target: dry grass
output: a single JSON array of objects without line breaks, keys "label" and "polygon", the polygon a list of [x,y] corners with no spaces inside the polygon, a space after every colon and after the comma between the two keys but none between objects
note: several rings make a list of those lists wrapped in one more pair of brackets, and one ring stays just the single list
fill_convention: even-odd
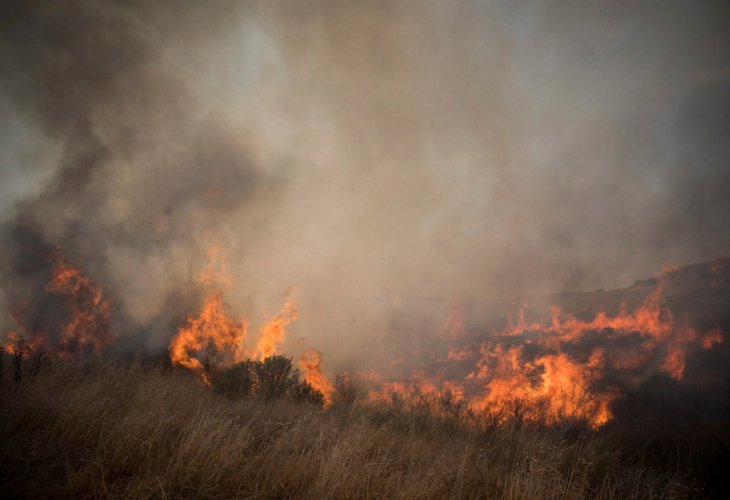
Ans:
[{"label": "dry grass", "polygon": [[343,406],[322,411],[312,406],[244,400],[233,401],[213,394],[185,373],[105,362],[53,364],[16,384],[6,375],[0,390],[0,497],[262,498],[530,498],[678,498],[703,496],[701,491],[689,487],[689,478],[680,462],[659,467],[606,431],[595,433],[570,429],[539,429],[513,424],[472,428],[422,412]]}]

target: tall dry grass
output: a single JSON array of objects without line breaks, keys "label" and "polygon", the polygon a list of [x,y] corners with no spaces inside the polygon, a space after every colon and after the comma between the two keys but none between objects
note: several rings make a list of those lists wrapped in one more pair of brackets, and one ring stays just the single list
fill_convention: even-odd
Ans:
[{"label": "tall dry grass", "polygon": [[7,372],[0,387],[0,497],[104,498],[108,497],[143,498],[439,498],[551,499],[556,498],[679,498],[703,496],[703,491],[693,486],[681,456],[660,465],[646,458],[645,450],[631,448],[613,434],[569,428],[541,429],[513,422],[502,425],[468,426],[421,411],[339,405],[324,411],[309,405],[251,400],[233,400],[214,395],[185,372],[100,361],[89,363],[54,363],[15,383]]}]

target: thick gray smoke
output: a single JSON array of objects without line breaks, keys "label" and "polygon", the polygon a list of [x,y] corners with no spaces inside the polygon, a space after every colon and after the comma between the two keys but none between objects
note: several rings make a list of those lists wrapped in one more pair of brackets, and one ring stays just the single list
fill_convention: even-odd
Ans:
[{"label": "thick gray smoke", "polygon": [[[199,11],[191,5],[178,14],[148,7],[145,3],[50,2],[33,4],[18,2],[3,5],[2,70],[5,102],[16,121],[16,143],[7,145],[11,155],[7,176],[23,179],[23,169],[47,178],[11,207],[5,206],[6,219],[3,237],[3,288],[11,310],[19,303],[38,300],[51,272],[49,254],[54,246],[101,284],[106,293],[122,301],[117,317],[127,314],[143,322],[156,316],[170,294],[184,297],[191,287],[199,237],[222,228],[224,215],[253,202],[258,177],[246,151],[234,132],[197,101],[179,69],[166,61],[166,53],[178,37],[187,36],[189,44],[204,43],[211,28],[227,28],[226,9]],[[17,152],[25,141],[34,141],[33,147],[50,150],[24,161]],[[58,320],[47,308],[29,310],[30,322],[44,316]],[[14,194],[13,186],[7,186],[8,197]],[[189,305],[183,299],[178,307]]]},{"label": "thick gray smoke", "polygon": [[[612,2],[308,2],[32,2],[4,2],[0,14],[0,57],[3,161],[0,173],[3,301],[11,305],[41,290],[48,274],[47,247],[58,247],[108,292],[122,324],[148,325],[150,346],[162,345],[196,293],[193,278],[205,265],[205,247],[225,239],[234,283],[227,297],[236,312],[258,321],[263,309],[273,313],[289,285],[300,290],[302,314],[294,333],[327,352],[357,350],[360,340],[389,329],[390,309],[415,301],[444,303],[453,296],[469,299],[624,286],[663,267],[715,258],[730,251],[730,22],[721,2],[658,2],[629,6]],[[440,308],[422,320],[433,325],[445,321]]]}]

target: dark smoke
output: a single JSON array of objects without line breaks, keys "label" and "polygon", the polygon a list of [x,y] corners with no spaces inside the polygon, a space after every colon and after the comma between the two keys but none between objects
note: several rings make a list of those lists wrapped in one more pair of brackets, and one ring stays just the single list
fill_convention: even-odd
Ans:
[{"label": "dark smoke", "polygon": [[[18,309],[22,302],[35,301],[33,308],[24,307],[23,324],[32,331],[57,331],[37,322],[56,323],[62,316],[52,296],[43,289],[50,279],[52,251],[61,251],[93,277],[112,298],[124,283],[118,279],[121,272],[148,288],[156,277],[145,275],[142,262],[136,270],[133,261],[115,265],[115,251],[127,251],[128,261],[156,254],[161,262],[175,258],[169,254],[182,245],[200,253],[194,234],[204,228],[211,231],[220,230],[220,216],[248,203],[258,180],[246,153],[217,119],[198,107],[180,77],[165,66],[163,50],[168,40],[180,36],[199,37],[211,29],[226,29],[226,9],[199,9],[192,3],[177,6],[174,13],[143,2],[4,2],[0,14],[0,70],[3,92],[59,147],[58,165],[39,193],[17,203],[16,215],[4,223],[0,235],[2,243],[2,288],[10,309]],[[119,302],[114,301],[118,328],[129,320]],[[169,282],[159,293],[163,297],[172,289]],[[125,198],[119,199],[120,183]],[[177,284],[190,288],[184,280]],[[179,315],[185,310],[167,313]],[[178,308],[190,305],[183,301]]]}]

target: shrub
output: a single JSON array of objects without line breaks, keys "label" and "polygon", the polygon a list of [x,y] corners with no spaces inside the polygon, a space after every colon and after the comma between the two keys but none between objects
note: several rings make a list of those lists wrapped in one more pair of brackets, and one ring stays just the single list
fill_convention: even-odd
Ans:
[{"label": "shrub", "polygon": [[293,367],[291,358],[276,355],[266,358],[262,361],[248,360],[220,369],[213,373],[211,381],[214,392],[231,397],[249,396],[261,398],[265,400],[286,399],[293,401],[311,403],[321,407],[324,403],[324,396],[305,381],[300,380],[299,370]]},{"label": "shrub", "polygon": [[359,399],[363,398],[363,390],[354,383],[348,372],[343,372],[336,375],[334,386],[334,401],[338,404],[347,406],[352,405]]}]

